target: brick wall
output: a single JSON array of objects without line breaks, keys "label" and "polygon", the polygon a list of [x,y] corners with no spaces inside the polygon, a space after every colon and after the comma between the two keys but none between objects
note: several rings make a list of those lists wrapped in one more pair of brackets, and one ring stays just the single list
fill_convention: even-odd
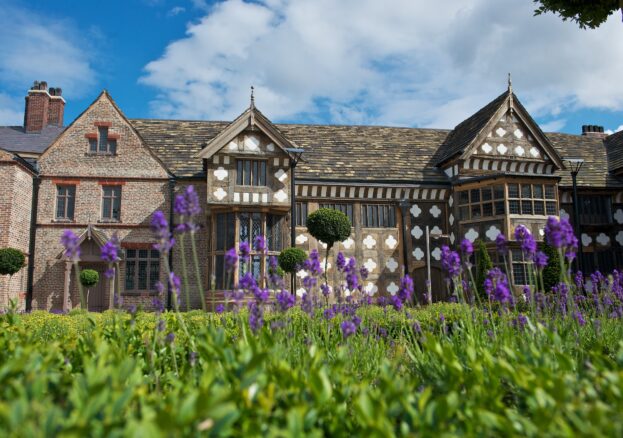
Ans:
[{"label": "brick wall", "polygon": [[[12,247],[19,250],[28,256],[30,237],[30,224],[32,200],[32,175],[16,163],[10,154],[0,151],[0,193],[0,248]],[[18,305],[20,309],[24,309],[27,284],[27,267],[25,267],[10,278],[6,276],[0,276],[0,308],[5,308],[8,304],[10,299],[18,299]]]},{"label": "brick wall", "polygon": [[[170,202],[169,198],[168,175],[165,169],[142,142],[106,93],[102,94],[61,136],[40,158],[41,181],[37,217],[33,295],[33,309],[62,309],[66,263],[60,256],[63,249],[60,243],[60,238],[64,229],[71,229],[80,236],[90,223],[110,238],[116,231],[123,244],[142,244],[147,247],[154,242],[149,227],[151,216],[155,210],[163,210],[168,217]],[[70,223],[56,222],[55,217],[57,184],[76,184],[74,220]],[[121,186],[121,206],[120,221],[116,223],[102,222],[102,187],[106,184],[115,184]],[[98,125],[109,126],[109,136],[116,139],[116,153],[112,155],[90,154],[88,134],[98,133]],[[139,304],[149,307],[153,297],[148,294],[124,293],[125,265],[121,263],[122,294],[126,305]],[[70,299],[73,306],[79,303],[78,291],[73,268],[71,278]],[[164,269],[161,269],[161,281],[166,282]]]}]

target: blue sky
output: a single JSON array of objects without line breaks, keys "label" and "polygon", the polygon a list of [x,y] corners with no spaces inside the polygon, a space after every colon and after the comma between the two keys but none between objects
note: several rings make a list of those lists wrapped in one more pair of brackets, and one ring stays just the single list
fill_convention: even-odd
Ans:
[{"label": "blue sky", "polygon": [[500,0],[445,0],[441,9],[437,2],[414,0],[280,0],[207,2],[203,0],[49,1],[1,0],[0,15],[0,124],[22,124],[24,95],[33,80],[47,80],[50,86],[62,86],[67,103],[65,123],[74,119],[106,87],[128,117],[231,120],[248,106],[250,84],[255,86],[258,107],[275,122],[365,124],[451,128],[506,89],[506,72],[512,72],[514,91],[545,130],[578,133],[582,124],[598,124],[612,131],[623,128],[623,28],[619,13],[598,30],[580,30],[572,23],[564,23],[552,15],[532,17],[532,1]]}]

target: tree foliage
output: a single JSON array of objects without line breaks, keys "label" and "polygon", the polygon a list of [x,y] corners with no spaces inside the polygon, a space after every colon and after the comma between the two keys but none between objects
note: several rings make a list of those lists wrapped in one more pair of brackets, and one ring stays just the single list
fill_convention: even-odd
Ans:
[{"label": "tree foliage", "polygon": [[558,250],[544,242],[541,245],[541,249],[548,257],[548,264],[543,270],[542,274],[545,292],[550,292],[552,287],[559,283],[561,277],[560,256]]},{"label": "tree foliage", "polygon": [[285,249],[280,253],[278,257],[279,267],[284,271],[288,273],[292,273],[296,272],[297,268],[307,259],[307,255],[304,250],[299,248],[291,247]]},{"label": "tree foliage", "polygon": [[348,238],[351,232],[351,224],[347,216],[343,213],[337,210],[326,208],[322,208],[310,214],[307,219],[307,228],[309,232],[313,237],[327,245],[327,253],[336,242],[340,242]]},{"label": "tree foliage", "polygon": [[484,284],[488,271],[493,268],[493,264],[485,244],[482,240],[479,240],[477,249],[476,254],[477,264],[476,277],[476,283],[477,290],[480,296],[487,299],[484,288]]},{"label": "tree foliage", "polygon": [[25,266],[25,257],[24,253],[16,249],[12,248],[2,248],[0,251],[0,275],[7,275],[11,276],[18,272],[21,268]]},{"label": "tree foliage", "polygon": [[89,288],[95,285],[99,282],[99,274],[97,271],[90,269],[85,269],[80,272],[80,282],[84,287]]},{"label": "tree foliage", "polygon": [[570,20],[576,22],[581,29],[589,28],[594,29],[598,27],[606,21],[610,15],[619,10],[623,11],[623,0],[533,0],[539,5],[535,11],[535,15],[540,15],[549,12],[557,14],[565,21]]}]

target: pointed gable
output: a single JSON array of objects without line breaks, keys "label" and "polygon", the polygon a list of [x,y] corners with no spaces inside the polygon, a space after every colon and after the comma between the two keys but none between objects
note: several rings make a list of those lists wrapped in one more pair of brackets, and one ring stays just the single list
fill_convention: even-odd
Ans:
[{"label": "pointed gable", "polygon": [[231,151],[235,150],[249,152],[253,153],[259,150],[259,136],[253,132],[248,131],[259,131],[268,138],[269,144],[273,145],[282,150],[286,155],[291,156],[287,149],[297,147],[292,142],[287,139],[275,125],[258,110],[252,102],[249,108],[224,129],[215,137],[209,141],[201,151],[195,156],[198,158],[208,159],[225,147]]},{"label": "pointed gable", "polygon": [[143,140],[138,132],[125,116],[105,89],[87,109],[76,118],[54,142],[43,152],[38,162],[42,174],[53,175],[97,176],[117,178],[169,178],[169,173],[165,165]]},{"label": "pointed gable", "polygon": [[435,164],[440,167],[452,160],[465,160],[472,156],[503,160],[540,161],[549,161],[554,168],[564,168],[562,160],[547,138],[509,87],[507,91],[499,96],[469,118],[458,125],[448,136],[440,148],[435,159]]}]

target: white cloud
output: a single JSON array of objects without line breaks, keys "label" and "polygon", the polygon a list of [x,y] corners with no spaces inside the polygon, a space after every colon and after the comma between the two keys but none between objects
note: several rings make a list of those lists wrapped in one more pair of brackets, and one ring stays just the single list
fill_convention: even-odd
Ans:
[{"label": "white cloud", "polygon": [[616,132],[618,132],[623,131],[623,125],[619,125],[616,129],[606,129],[604,132],[608,135],[610,135]]},{"label": "white cloud", "polygon": [[0,92],[0,125],[10,125],[15,126],[22,125],[24,116],[23,113],[23,106],[18,104],[17,100],[6,94]]},{"label": "white cloud", "polygon": [[183,7],[179,6],[175,6],[168,11],[167,16],[174,17],[172,16],[176,16],[186,11],[187,10]]},{"label": "white cloud", "polygon": [[[533,17],[533,2],[473,0],[468,4],[463,0],[446,1],[442,12],[437,4],[420,0],[391,0],[380,2],[373,0],[313,1],[269,0],[250,3],[239,0],[229,0],[206,9],[203,19],[188,26],[186,37],[170,44],[161,57],[147,64],[141,82],[156,87],[159,96],[151,103],[152,112],[159,117],[230,119],[241,113],[248,103],[249,85],[255,85],[258,107],[274,120],[319,119],[328,118],[337,123],[372,123],[443,127],[452,127],[502,92],[506,86],[506,73],[512,71],[514,89],[534,116],[554,117],[560,127],[560,113],[585,108],[623,109],[623,88],[615,86],[623,75],[623,56],[612,56],[623,53],[623,27],[615,16],[597,30],[585,31],[552,15]],[[195,7],[205,5],[201,0],[194,0]]]},{"label": "white cloud", "polygon": [[88,48],[80,46],[78,41],[84,40],[85,35],[80,35],[71,22],[37,14],[35,11],[22,9],[5,4],[0,6],[0,80],[0,87],[23,90],[23,94],[16,96],[4,94],[0,119],[0,123],[15,119],[15,111],[19,112],[18,118],[22,118],[24,94],[34,80],[46,80],[49,85],[63,88],[63,94],[69,98],[81,96],[93,87],[96,75],[90,64],[90,56]]},{"label": "white cloud", "polygon": [[565,126],[566,121],[562,119],[557,119],[559,120],[552,120],[552,121],[540,124],[540,128],[545,132],[556,132],[558,131]]}]

